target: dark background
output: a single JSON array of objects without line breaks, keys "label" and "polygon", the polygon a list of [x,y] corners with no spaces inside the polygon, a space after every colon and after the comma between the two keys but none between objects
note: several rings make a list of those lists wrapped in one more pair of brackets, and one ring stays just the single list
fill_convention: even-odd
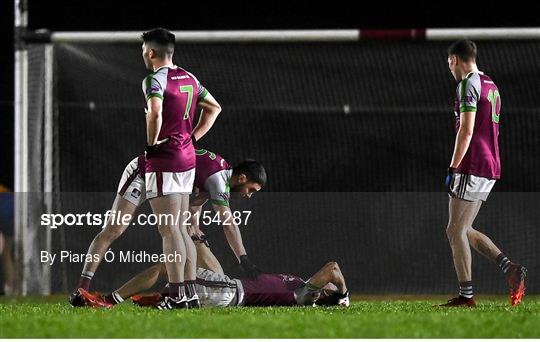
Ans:
[{"label": "dark background", "polygon": [[[329,259],[339,260],[350,279],[353,291],[365,293],[446,292],[454,290],[454,276],[444,232],[447,197],[439,189],[452,144],[450,111],[455,84],[445,68],[445,41],[431,44],[414,42],[384,43],[367,42],[361,44],[335,44],[330,48],[323,44],[281,44],[244,48],[223,46],[185,46],[181,64],[203,79],[224,105],[235,104],[245,112],[231,110],[221,118],[214,134],[204,140],[205,146],[236,162],[238,147],[265,162],[271,176],[267,191],[234,208],[257,209],[250,229],[243,236],[254,259],[265,271],[298,273],[303,275]],[[263,5],[239,2],[216,6],[209,3],[161,2],[154,9],[142,3],[71,1],[42,2],[30,1],[30,27],[54,30],[143,30],[157,26],[178,30],[245,29],[496,27],[516,27],[539,26],[535,10],[521,7],[483,5],[451,8],[408,3],[406,8],[382,3],[351,8],[349,4],[332,2],[332,7],[314,8],[309,2]],[[109,207],[113,194],[91,192],[113,190],[126,159],[138,153],[138,137],[143,136],[142,104],[138,108],[132,98],[140,98],[139,83],[143,76],[140,60],[129,57],[139,53],[138,46],[80,46],[69,44],[57,48],[62,58],[57,60],[59,114],[71,120],[60,120],[59,145],[60,161],[69,166],[56,173],[63,198],[55,200],[62,212],[75,212],[79,209],[101,212]],[[532,268],[537,269],[537,194],[513,194],[493,195],[478,223],[481,228],[497,227],[492,236],[510,256]],[[308,106],[290,116],[289,112],[262,109],[254,113],[263,118],[260,131],[245,133],[251,126],[249,122],[238,123],[255,104],[257,94],[263,94],[269,108],[275,102],[275,97],[287,89],[264,93],[264,86],[250,87],[259,81],[256,75],[268,75],[271,82],[278,81],[274,75],[307,74],[306,80],[294,77],[296,88],[305,90],[302,103],[318,107],[325,98],[313,96],[316,78],[309,72],[314,65],[328,73],[337,70],[338,78],[331,80],[338,90],[335,103],[351,103],[352,115],[347,117],[335,115],[329,122],[319,113],[311,114]],[[504,88],[509,86],[507,108],[538,108],[535,102],[524,103],[520,97],[530,99],[535,87],[520,90],[537,73],[538,42],[496,42],[483,49],[482,66],[494,71]],[[1,183],[13,184],[13,126],[12,103],[13,53],[11,41],[2,52],[1,116],[3,159],[1,163]],[[525,112],[508,121],[507,132],[520,132],[503,140],[515,161],[537,160],[535,140],[536,121]],[[100,96],[100,68],[88,61],[105,61],[133,72],[125,73],[137,81],[129,82],[118,73],[110,80],[123,95],[117,99]],[[59,229],[53,232],[56,247],[83,253],[97,230],[90,229],[81,234],[79,230]],[[478,257],[474,270],[482,292],[503,292],[504,284],[499,271]],[[159,251],[159,240],[155,232],[149,230],[145,235],[129,234],[114,246],[119,250]],[[226,76],[218,72],[220,64],[246,59],[256,63],[243,66],[246,89],[228,89]],[[333,161],[326,155],[321,164],[328,163],[331,167],[296,162],[294,154],[335,145],[343,145]],[[81,265],[64,263],[64,268],[54,270],[54,290],[66,292],[72,287]],[[357,169],[338,164],[348,152],[359,154],[366,161],[358,173],[373,178],[355,176],[353,188],[341,174],[349,175]],[[233,269],[234,261],[219,231],[210,229],[208,233],[227,269]],[[515,177],[499,184],[497,190],[530,191],[531,177]],[[12,1],[3,1],[2,23],[8,42],[12,35]],[[404,111],[391,113],[397,118],[361,111],[367,105],[379,108],[381,104],[390,104]],[[135,269],[104,265],[101,275],[114,274],[118,283]],[[404,96],[388,98],[378,91],[385,80],[392,80],[395,75],[407,75],[386,90]],[[433,107],[433,112],[417,110],[416,121],[405,118],[412,102]],[[134,121],[124,107],[119,106],[124,100],[141,112],[141,120]],[[104,117],[114,121],[117,135],[102,131]],[[435,124],[430,115],[448,115],[447,126]],[[342,75],[350,78],[351,89],[338,91]],[[87,104],[100,98],[96,108],[106,115],[96,116]],[[110,286],[105,277],[98,277],[95,285],[98,290]],[[86,72],[84,87],[75,87],[80,71]],[[312,166],[328,173],[302,178],[297,175],[313,175]],[[403,132],[411,132],[405,145],[396,138]],[[414,121],[434,123],[415,131]],[[412,194],[403,192],[395,196],[381,191],[425,191]],[[287,122],[290,134],[281,135],[281,122]],[[337,193],[346,189],[376,193]],[[423,81],[415,92],[410,90],[418,79]],[[537,169],[533,167],[519,172],[530,175]],[[89,167],[99,160],[99,173]],[[419,146],[413,155],[405,146]],[[121,125],[128,117],[135,126]],[[528,149],[519,150],[522,140],[528,144]],[[104,145],[110,158],[101,158]],[[519,169],[519,161],[505,165]],[[364,82],[363,75],[371,75],[371,82]],[[244,98],[243,94],[250,91],[256,96]],[[269,61],[274,70],[258,61]],[[369,63],[357,63],[359,55]],[[327,182],[308,182],[323,177]],[[333,133],[325,135],[326,124]],[[270,254],[280,257],[275,259],[264,258]],[[304,129],[304,123],[311,124],[310,130]],[[538,162],[526,162],[528,168]],[[429,165],[417,164],[428,159]],[[414,52],[400,56],[400,51]],[[437,96],[422,97],[427,92]],[[429,175],[423,178],[418,169]],[[286,190],[297,193],[276,192]],[[306,191],[326,192],[315,194]]]},{"label": "dark background", "polygon": [[[248,200],[232,202],[233,210],[254,210],[249,224],[241,227],[248,254],[265,272],[298,274],[307,277],[329,259],[338,260],[353,293],[449,293],[455,289],[455,276],[445,232],[448,200],[441,183],[453,143],[452,95],[456,86],[447,69],[446,42],[390,41],[339,43],[177,44],[175,62],[194,73],[224,107],[212,131],[195,145],[220,153],[232,165],[248,156],[263,162],[269,175],[265,189]],[[139,43],[123,44],[55,44],[55,63],[57,119],[55,189],[60,190],[53,212],[73,213],[102,212],[109,209],[120,175],[128,162],[141,152],[145,137],[140,82],[146,72],[141,66]],[[487,233],[512,260],[520,261],[530,269],[528,292],[537,294],[540,232],[537,228],[540,181],[533,176],[540,167],[539,107],[540,41],[480,41],[479,65],[495,79],[503,98],[501,141],[503,175],[475,223],[475,228]],[[158,253],[162,242],[153,227],[129,229],[112,247],[114,251],[138,250]],[[62,227],[53,232],[54,249],[84,253],[99,228]],[[505,286],[499,269],[474,253],[474,280],[480,293],[504,293]],[[146,265],[110,263],[100,268],[93,284],[95,290],[105,290],[120,283]],[[236,275],[236,261],[217,226],[206,227],[213,250],[229,275]],[[82,265],[73,261],[53,268],[53,292],[67,292],[75,282]],[[39,46],[32,47],[29,59],[39,66]],[[39,91],[31,91],[31,103],[39,102]],[[39,84],[39,71],[37,65],[31,77]],[[38,140],[31,151],[40,149]],[[346,104],[351,110],[346,114],[343,109]]]},{"label": "dark background", "polygon": [[[306,1],[261,3],[252,1],[225,2],[215,5],[209,2],[160,1],[158,5],[150,5],[146,2],[122,1],[82,1],[78,0],[40,1],[29,1],[29,25],[31,29],[46,28],[52,30],[91,31],[104,30],[141,30],[157,26],[161,26],[176,30],[280,29],[361,28],[415,28],[438,27],[523,27],[538,26],[540,22],[533,4],[528,8],[522,4],[507,3],[494,5],[487,3],[470,4],[448,3],[444,6],[409,2],[401,5],[380,2],[368,4],[362,3],[353,6],[351,2],[332,2],[323,6]],[[2,157],[0,164],[0,183],[13,187],[13,0],[1,1],[1,30],[6,42],[0,53],[1,76],[0,91],[0,142]]]}]

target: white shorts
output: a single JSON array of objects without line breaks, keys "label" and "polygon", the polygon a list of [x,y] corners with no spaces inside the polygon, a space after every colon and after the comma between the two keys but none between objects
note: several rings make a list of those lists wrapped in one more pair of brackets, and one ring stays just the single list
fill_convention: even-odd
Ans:
[{"label": "white shorts", "polygon": [[144,170],[140,170],[139,165],[139,157],[132,160],[125,168],[120,181],[117,192],[123,198],[137,206],[143,203],[146,199],[176,193],[191,194],[195,175],[195,168],[184,172],[153,172],[144,174]]},{"label": "white shorts", "polygon": [[241,281],[237,279],[232,279],[226,275],[222,275],[206,269],[201,268],[197,268],[196,285],[196,291],[199,297],[202,306],[217,307],[221,307],[236,306],[244,300],[244,291]]},{"label": "white shorts", "polygon": [[144,171],[139,170],[138,163],[138,157],[132,160],[125,168],[120,181],[117,192],[121,197],[135,205],[138,206],[143,203],[146,199],[146,192],[145,181],[143,177]]},{"label": "white shorts", "polygon": [[457,198],[468,201],[486,201],[488,196],[492,189],[496,181],[492,179],[465,174],[455,173],[451,183],[449,195],[454,198]]},{"label": "white shorts", "polygon": [[145,173],[146,193],[146,197],[149,199],[157,197],[164,196],[171,194],[191,194],[193,188],[195,176],[195,168],[182,172],[151,172]]}]

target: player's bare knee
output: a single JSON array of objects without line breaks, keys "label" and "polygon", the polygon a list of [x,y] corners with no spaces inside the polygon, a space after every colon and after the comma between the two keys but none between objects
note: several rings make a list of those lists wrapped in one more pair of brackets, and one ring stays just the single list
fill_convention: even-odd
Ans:
[{"label": "player's bare knee", "polygon": [[458,224],[451,222],[447,225],[446,232],[448,238],[454,237],[460,234],[461,234],[462,229],[461,228]]},{"label": "player's bare knee", "polygon": [[159,263],[154,265],[150,268],[152,273],[156,272],[158,274],[158,278],[160,278],[166,276],[167,272],[166,271],[165,263]]},{"label": "player's bare knee", "polygon": [[333,270],[339,270],[339,266],[337,262],[333,261],[329,261],[331,262],[327,262],[327,265],[326,263],[325,268],[327,268]]},{"label": "player's bare knee", "polygon": [[467,229],[463,229],[463,228],[458,226],[454,226],[449,229],[447,229],[446,234],[447,232],[447,237],[451,245],[468,239],[467,233]]}]

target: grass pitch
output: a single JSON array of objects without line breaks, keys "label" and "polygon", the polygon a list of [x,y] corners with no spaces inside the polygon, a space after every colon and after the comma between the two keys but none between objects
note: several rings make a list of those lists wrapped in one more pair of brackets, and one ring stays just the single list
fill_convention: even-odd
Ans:
[{"label": "grass pitch", "polygon": [[0,298],[0,338],[46,338],[50,337],[79,338],[244,338],[446,338],[540,338],[540,296],[528,296],[523,304],[515,308],[510,307],[506,297],[477,297],[478,307],[474,309],[460,308],[445,309],[431,307],[446,296],[421,300],[420,297],[395,300],[382,297],[354,300],[349,308],[318,308],[296,307],[252,308],[204,308],[199,310],[163,312],[148,308],[138,308],[127,301],[111,310],[102,310],[87,308],[73,308],[68,305],[66,296],[15,298]]}]

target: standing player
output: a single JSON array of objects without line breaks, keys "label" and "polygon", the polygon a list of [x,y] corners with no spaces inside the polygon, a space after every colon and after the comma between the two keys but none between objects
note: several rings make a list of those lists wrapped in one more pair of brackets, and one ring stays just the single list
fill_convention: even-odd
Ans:
[{"label": "standing player", "polygon": [[[143,33],[142,55],[146,68],[153,72],[144,79],[142,86],[147,104],[146,122],[147,126],[147,140],[145,170],[146,195],[155,214],[165,218],[167,214],[184,215],[189,209],[189,194],[192,190],[195,173],[195,156],[193,143],[206,134],[212,126],[221,109],[219,105],[192,74],[172,63],[175,40],[175,35],[161,27]],[[172,255],[178,252],[181,256],[181,262],[165,262],[170,292],[159,305],[165,309],[194,307],[199,306],[194,284],[196,273],[196,249],[181,219],[179,224],[167,219],[158,226],[163,242],[163,254]],[[193,123],[198,104],[203,110],[198,125],[193,130]]]},{"label": "standing player", "polygon": [[461,40],[452,44],[448,50],[448,64],[453,77],[459,82],[456,94],[455,109],[457,134],[452,158],[446,179],[446,184],[449,194],[449,220],[447,228],[447,234],[452,251],[454,264],[459,283],[459,296],[450,300],[441,306],[475,306],[471,269],[471,246],[482,255],[497,263],[506,276],[510,291],[511,305],[518,305],[524,296],[526,269],[521,265],[511,262],[487,236],[472,228],[473,223],[480,209],[482,202],[486,200],[495,183],[500,177],[500,165],[498,140],[501,100],[499,91],[492,79],[477,69],[476,61],[477,48],[474,42],[467,40]]}]

